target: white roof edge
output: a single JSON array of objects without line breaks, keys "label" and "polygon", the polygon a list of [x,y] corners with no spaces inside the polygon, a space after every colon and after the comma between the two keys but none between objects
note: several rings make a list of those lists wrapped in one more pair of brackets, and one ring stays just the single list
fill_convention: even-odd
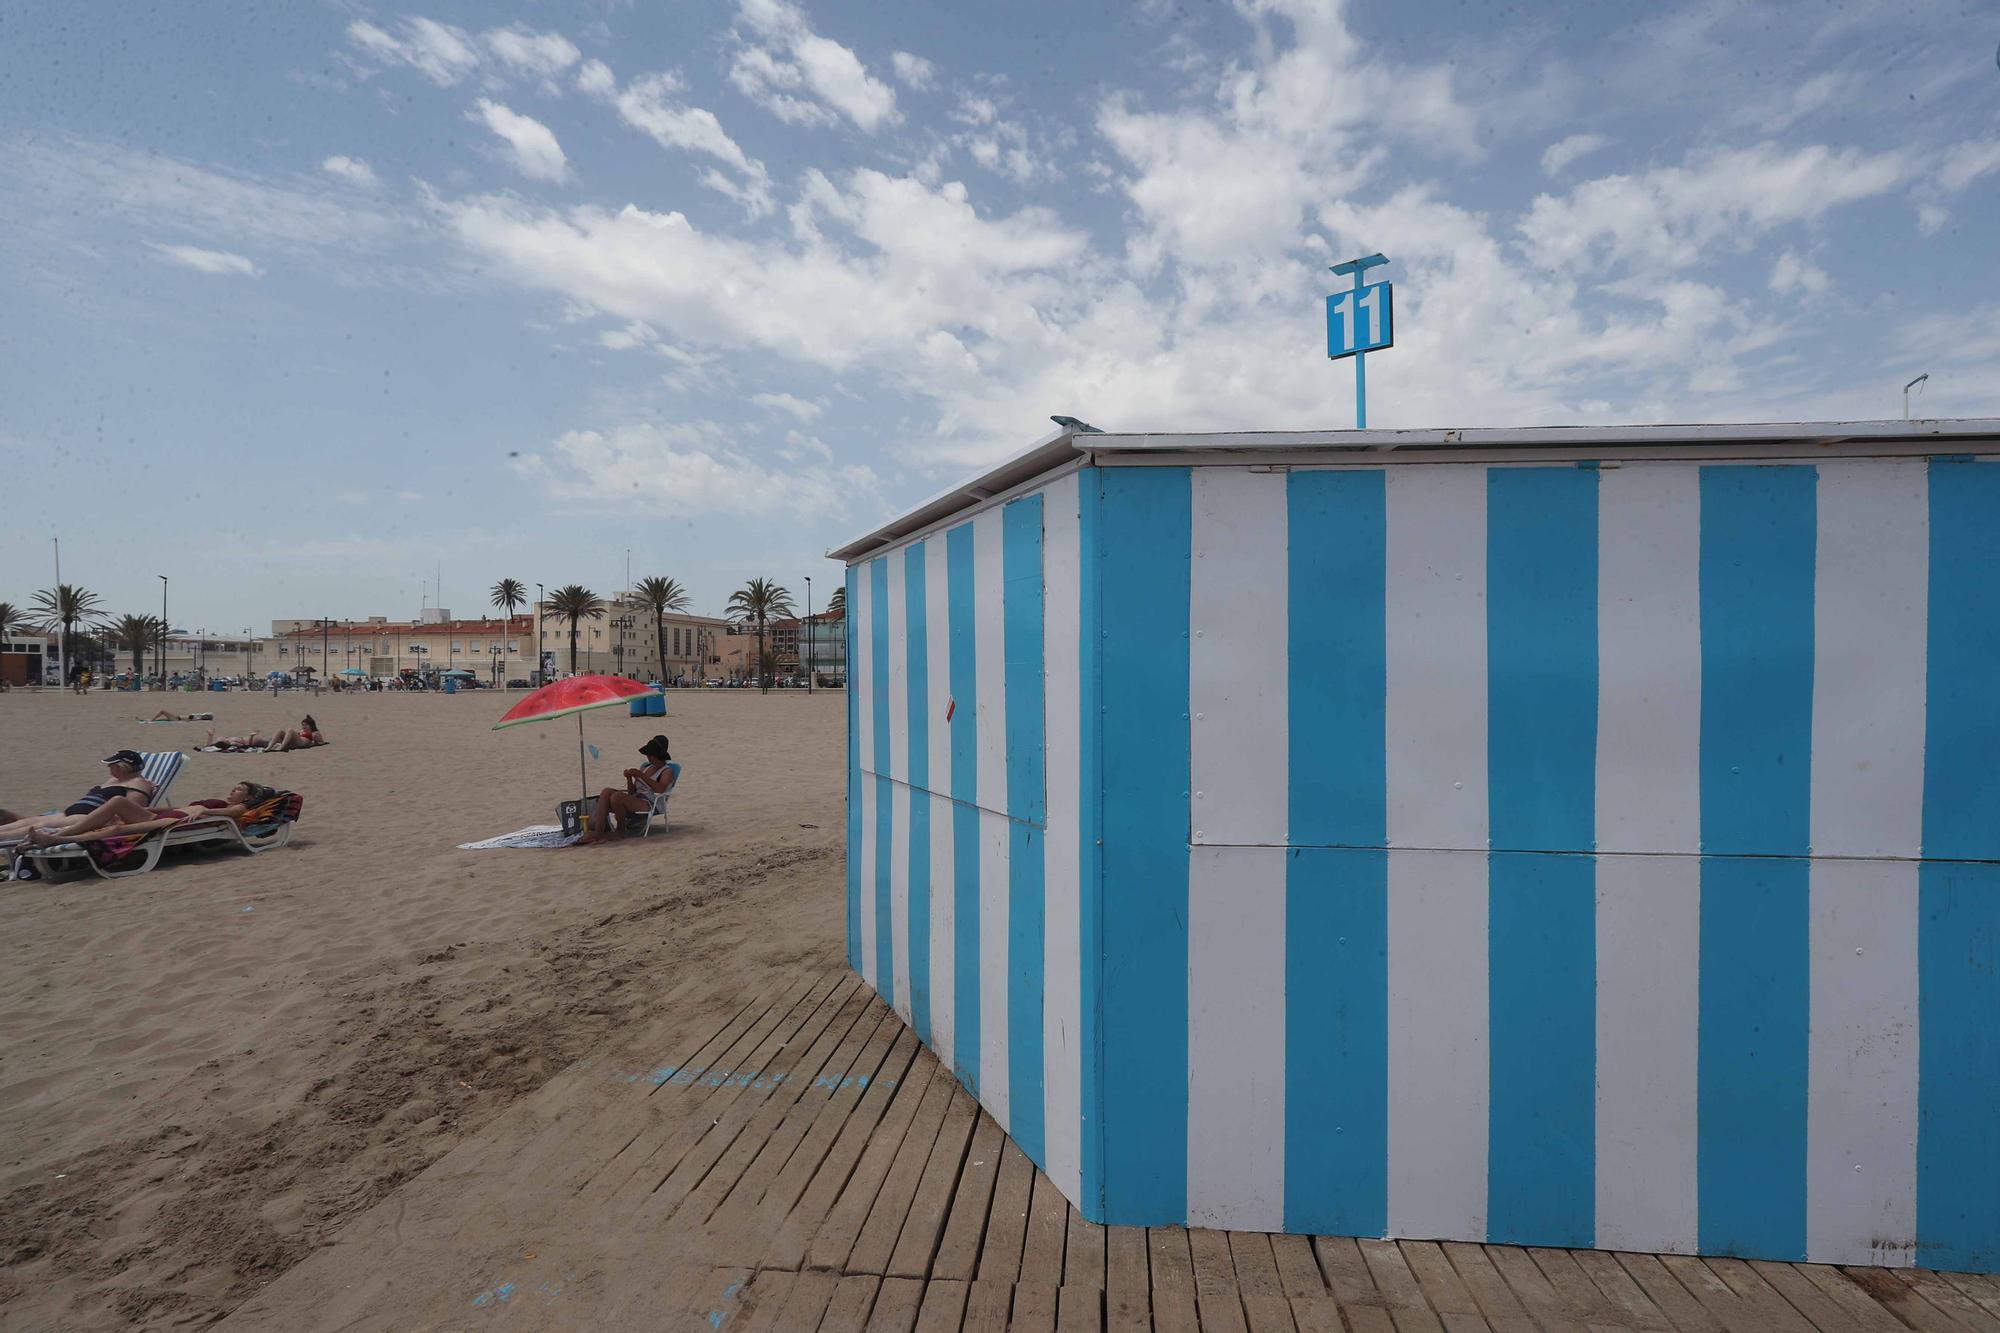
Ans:
[{"label": "white roof edge", "polygon": [[1407,449],[1543,448],[1792,442],[1812,443],[1917,441],[1923,439],[2000,438],[2000,418],[1824,422],[1537,426],[1531,427],[1152,433],[1078,433],[1059,429],[969,481],[944,490],[899,517],[828,551],[828,559],[851,562],[1088,453],[1319,450],[1391,453]]}]

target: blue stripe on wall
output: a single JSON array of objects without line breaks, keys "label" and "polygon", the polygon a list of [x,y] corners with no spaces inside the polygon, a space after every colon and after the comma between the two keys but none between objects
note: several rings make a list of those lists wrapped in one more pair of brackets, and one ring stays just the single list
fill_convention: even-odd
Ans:
[{"label": "blue stripe on wall", "polygon": [[889,688],[888,559],[879,557],[868,564],[871,581],[870,605],[872,636],[871,662],[872,688],[873,753],[879,777],[877,787],[877,822],[875,943],[877,963],[877,990],[886,1004],[894,1005],[892,882],[891,868],[894,855],[893,787],[887,776],[894,768],[890,745]]},{"label": "blue stripe on wall", "polygon": [[[1488,1236],[1495,1241],[1581,1247],[1595,1236],[1595,866],[1591,856],[1495,853],[1489,857],[1489,1061]],[[1489,471],[1487,572],[1490,844],[1497,849],[1583,849],[1594,845],[1596,787],[1598,474],[1593,468],[1496,468]]]},{"label": "blue stripe on wall", "polygon": [[[1384,694],[1385,499],[1382,471],[1291,473],[1287,486],[1288,527],[1289,833],[1294,849],[1287,857],[1285,1226],[1292,1231],[1347,1235],[1382,1235],[1386,1228],[1387,1090],[1387,917]],[[1365,851],[1299,850],[1302,845],[1348,846]]]},{"label": "blue stripe on wall", "polygon": [[1100,524],[1100,649],[1104,681],[1100,751],[1103,793],[1101,1105],[1108,1132],[1103,1145],[1104,1221],[1115,1224],[1178,1224],[1186,1218],[1188,1094],[1188,800],[1190,765],[1188,730],[1191,482],[1188,468],[1136,467],[1103,470]]},{"label": "blue stripe on wall", "polygon": [[1007,504],[1002,513],[1003,619],[1007,745],[1007,804],[1010,816],[1008,961],[1009,1133],[1037,1166],[1046,1166],[1044,1077],[1045,861],[1046,776],[1044,674],[1043,496],[1033,495]]},{"label": "blue stripe on wall", "polygon": [[[859,973],[862,966],[862,951],[860,907],[862,887],[860,877],[862,835],[858,738],[858,687],[846,690],[849,780],[847,794],[847,954],[849,967]],[[846,619],[847,662],[856,661],[858,617],[851,612]],[[849,566],[846,571],[847,605],[857,606],[858,566]]]},{"label": "blue stripe on wall", "polygon": [[973,528],[968,522],[946,532],[949,622],[951,719],[950,731],[954,866],[954,1046],[957,1077],[976,1096],[979,1087],[981,1015],[980,994],[980,869],[977,791],[975,592]]},{"label": "blue stripe on wall", "polygon": [[930,852],[932,803],[929,794],[929,693],[925,545],[919,541],[908,548],[905,557],[905,588],[907,655],[908,776],[911,793],[909,844],[907,937],[904,944],[908,965],[912,1025],[919,1040],[928,1043],[931,1037],[930,1006],[931,863]]},{"label": "blue stripe on wall", "polygon": [[[2000,1266],[2000,1140],[1994,1133],[1993,1091],[2000,1078],[2000,865],[1926,862],[1919,871],[1919,1120],[1917,1150],[1917,1263],[1940,1269],[1992,1271]],[[1993,758],[2000,749],[2000,700],[1991,681],[2000,657],[2000,533],[1992,518],[2000,504],[2000,465],[1932,461],[1929,470],[1930,567],[1923,847],[1925,857],[1993,858],[2000,829],[2000,777]]]},{"label": "blue stripe on wall", "polygon": [[1808,846],[1817,469],[1810,467],[1709,466],[1701,470],[1700,618],[1702,639],[1701,812],[1703,850],[1700,919],[1698,1151],[1699,1243],[1703,1252],[1804,1258],[1809,976]]},{"label": "blue stripe on wall", "polygon": [[1079,883],[1080,1001],[1079,1029],[1080,1053],[1079,1105],[1083,1121],[1080,1133],[1080,1209],[1088,1221],[1103,1220],[1103,1120],[1098,1110],[1100,1093],[1098,1027],[1101,984],[1101,886],[1099,845],[1102,825],[1102,795],[1099,762],[1099,722],[1102,696],[1101,653],[1095,628],[1099,623],[1099,471],[1087,468],[1078,476],[1080,650],[1079,755],[1081,808],[1078,813],[1081,866]]}]

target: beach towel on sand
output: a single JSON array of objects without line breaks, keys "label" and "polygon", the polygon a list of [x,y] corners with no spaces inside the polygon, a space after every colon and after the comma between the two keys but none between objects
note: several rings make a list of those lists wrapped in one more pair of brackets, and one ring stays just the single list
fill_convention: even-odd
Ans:
[{"label": "beach towel on sand", "polygon": [[566,847],[577,841],[579,835],[565,834],[559,825],[533,825],[508,834],[458,845],[461,850],[513,849],[520,848],[536,849]]}]

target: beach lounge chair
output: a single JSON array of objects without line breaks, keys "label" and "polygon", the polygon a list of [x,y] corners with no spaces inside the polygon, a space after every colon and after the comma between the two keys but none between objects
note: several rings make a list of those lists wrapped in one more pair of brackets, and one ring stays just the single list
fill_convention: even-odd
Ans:
[{"label": "beach lounge chair", "polygon": [[[141,776],[154,784],[155,790],[148,807],[163,808],[169,804],[168,797],[173,782],[184,764],[185,756],[180,750],[154,753],[142,752]],[[26,838],[0,839],[0,849],[13,849],[24,843]],[[61,811],[49,811],[47,815],[59,815]],[[4,866],[0,866],[0,872],[4,872]]]},{"label": "beach lounge chair", "polygon": [[246,816],[243,821],[221,816],[194,820],[142,836],[120,853],[113,844],[98,842],[88,847],[73,842],[22,853],[44,875],[86,867],[102,878],[119,878],[148,872],[157,866],[167,849],[195,846],[235,847],[253,855],[287,845],[302,808],[303,796],[286,792],[269,803],[270,808]]},{"label": "beach lounge chair", "polygon": [[673,792],[678,789],[678,784],[681,771],[681,763],[671,761],[668,766],[674,771],[675,781],[668,791],[654,794],[648,811],[637,817],[641,820],[639,836],[648,836],[656,820],[660,823],[664,832],[667,828],[666,821],[667,806]]}]

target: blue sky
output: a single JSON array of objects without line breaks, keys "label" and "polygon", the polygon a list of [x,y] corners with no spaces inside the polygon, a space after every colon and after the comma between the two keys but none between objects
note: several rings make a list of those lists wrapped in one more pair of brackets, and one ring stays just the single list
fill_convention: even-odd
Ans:
[{"label": "blue sky", "polygon": [[831,591],[824,549],[1041,435],[1058,411],[1113,429],[1337,427],[1352,421],[1352,374],[1323,359],[1327,263],[1379,249],[1394,260],[1399,346],[1369,364],[1373,426],[1894,417],[1907,378],[1929,370],[1919,415],[2000,415],[2000,11],[1975,3],[1469,5],[1271,0],[1114,4],[609,3],[31,6],[0,10],[0,462],[8,479],[0,601],[49,584],[49,536],[63,536],[65,573],[123,612],[157,605],[157,573],[172,577],[176,624],[238,630],[279,616],[411,614],[442,560],[446,606],[473,613],[496,577],[613,589],[632,570],[680,577],[709,611],[753,573]]}]

